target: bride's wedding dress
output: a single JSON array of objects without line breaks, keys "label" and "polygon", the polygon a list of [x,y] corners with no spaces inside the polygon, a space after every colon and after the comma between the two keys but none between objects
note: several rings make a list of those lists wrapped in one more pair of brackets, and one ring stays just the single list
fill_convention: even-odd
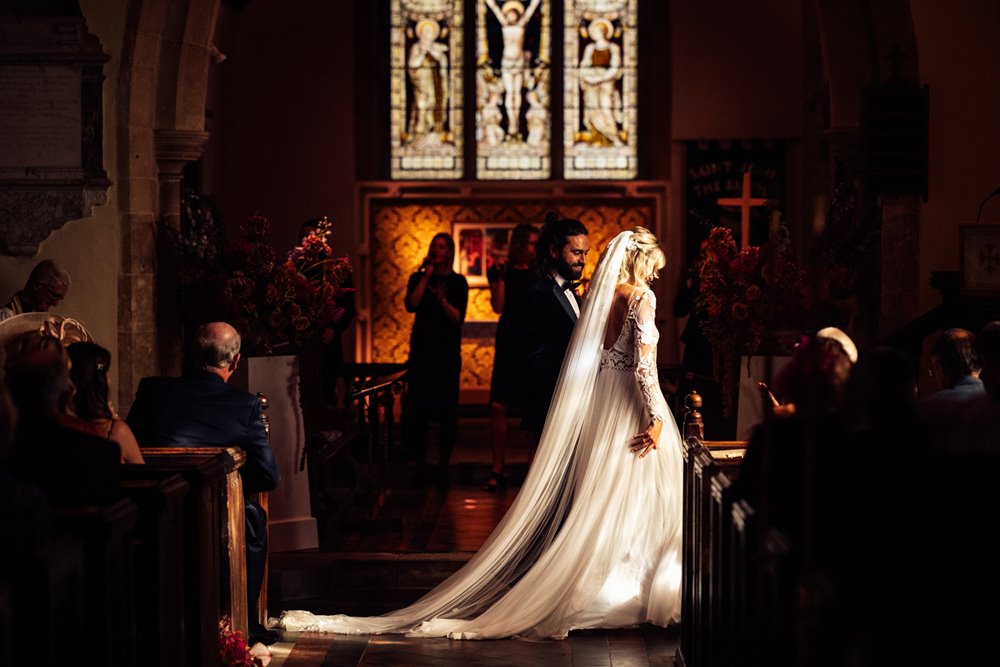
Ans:
[{"label": "bride's wedding dress", "polygon": [[[539,446],[522,489],[503,520],[469,563],[410,607],[377,617],[319,616],[303,611],[285,611],[275,624],[286,629],[358,634],[404,632],[412,636],[449,636],[460,640],[510,637],[565,638],[572,629],[626,627],[648,622],[664,626],[680,618],[682,490],[681,437],[657,383],[655,297],[648,289],[637,290],[629,300],[626,317],[616,342],[607,351],[602,347],[619,271],[632,232],[622,232],[610,243],[599,263],[566,357]],[[664,421],[657,448],[641,459],[629,449],[631,437],[646,430],[651,417]]]}]

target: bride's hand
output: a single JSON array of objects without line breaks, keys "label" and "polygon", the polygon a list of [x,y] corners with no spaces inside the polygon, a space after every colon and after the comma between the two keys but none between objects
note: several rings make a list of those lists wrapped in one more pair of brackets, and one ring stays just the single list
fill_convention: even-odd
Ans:
[{"label": "bride's hand", "polygon": [[639,458],[643,458],[651,451],[657,449],[657,444],[662,428],[662,421],[658,420],[653,420],[644,432],[635,435],[630,442],[630,448],[633,453],[639,454]]}]

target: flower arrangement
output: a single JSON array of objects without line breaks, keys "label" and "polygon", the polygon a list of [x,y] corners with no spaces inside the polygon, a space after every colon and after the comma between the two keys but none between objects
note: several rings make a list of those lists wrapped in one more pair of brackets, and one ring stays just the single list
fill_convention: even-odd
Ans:
[{"label": "flower arrangement", "polygon": [[318,338],[324,327],[336,322],[345,312],[336,302],[336,297],[349,290],[342,285],[352,269],[348,257],[335,257],[329,242],[332,224],[325,218],[294,247],[283,261],[277,261],[275,250],[268,240],[270,221],[261,215],[253,215],[243,224],[243,239],[230,249],[227,260],[230,270],[224,286],[224,299],[232,322],[245,338],[245,347],[255,354],[291,353],[301,350]]},{"label": "flower arrangement", "polygon": [[251,653],[240,631],[232,629],[229,617],[223,617],[219,623],[219,658],[221,667],[263,667],[264,663],[260,658]]},{"label": "flower arrangement", "polygon": [[700,324],[713,349],[715,366],[723,384],[724,412],[728,417],[732,412],[732,392],[737,383],[736,361],[740,355],[782,352],[779,331],[801,324],[807,302],[803,270],[793,257],[787,242],[787,237],[777,225],[773,225],[772,241],[760,247],[750,246],[738,250],[730,229],[722,227],[713,228],[703,246],[701,255],[695,267],[699,285],[694,307],[701,312]]},{"label": "flower arrangement", "polygon": [[159,227],[174,249],[178,260],[178,277],[183,287],[197,287],[209,276],[217,270],[217,261],[224,243],[224,231],[218,219],[211,197],[199,194],[192,189],[186,189],[182,196],[180,230],[164,222],[160,223]]}]

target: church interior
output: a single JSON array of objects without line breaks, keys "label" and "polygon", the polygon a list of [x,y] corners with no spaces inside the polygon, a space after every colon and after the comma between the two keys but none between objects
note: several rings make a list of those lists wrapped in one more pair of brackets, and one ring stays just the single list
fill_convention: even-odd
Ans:
[{"label": "church interior", "polygon": [[[0,303],[0,337],[13,401],[0,395],[0,552],[0,665],[265,665],[775,665],[1000,664],[990,609],[1000,590],[991,521],[1000,438],[1000,8],[996,0],[519,0],[0,0]],[[655,281],[658,383],[682,437],[683,561],[675,622],[574,629],[568,639],[467,641],[270,629],[285,609],[376,616],[410,604],[466,565],[510,509],[531,468],[536,445],[514,408],[498,413],[491,389],[499,340],[495,277],[512,261],[518,226],[541,227],[552,214],[584,224],[590,248],[582,276],[583,297],[605,249],[620,232],[643,226],[658,238],[666,262]],[[226,381],[256,399],[282,478],[274,489],[253,491],[247,454],[235,443],[137,441],[142,465],[122,456],[112,500],[86,504],[40,497],[14,462],[26,446],[49,466],[67,467],[60,444],[21,434],[33,411],[15,346],[29,334],[96,343],[106,351],[107,434],[127,419],[143,378],[193,373],[203,324],[231,323],[242,337],[241,361]],[[452,426],[421,393],[429,381],[416,373],[413,292],[439,238],[451,249],[442,271],[465,286],[457,318]],[[250,501],[267,511],[266,569],[256,606],[247,594]],[[60,288],[32,283],[47,259],[62,268]],[[831,341],[845,369],[813,354],[819,341]],[[508,444],[499,470],[494,440],[499,427]],[[424,448],[414,455],[414,424],[424,429]]]}]

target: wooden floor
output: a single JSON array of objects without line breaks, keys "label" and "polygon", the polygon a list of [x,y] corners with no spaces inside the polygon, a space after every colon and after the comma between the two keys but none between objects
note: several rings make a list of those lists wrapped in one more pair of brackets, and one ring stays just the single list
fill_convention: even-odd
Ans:
[{"label": "wooden floor", "polygon": [[[403,463],[393,468],[392,489],[376,521],[360,523],[326,536],[321,551],[271,554],[270,614],[289,608],[306,609],[318,613],[381,614],[411,603],[463,564],[483,543],[512,503],[528,466],[528,439],[515,428],[511,428],[511,486],[502,493],[481,490],[490,470],[487,419],[471,417],[460,420],[459,438],[449,471],[451,486],[446,489],[410,485],[411,470]],[[271,647],[273,667],[458,665],[465,667],[496,665],[555,665],[635,667],[673,664],[678,640],[677,630],[647,625],[632,629],[576,631],[565,641],[504,640],[472,641],[408,638],[402,635],[358,636],[281,632],[281,640]]]}]

